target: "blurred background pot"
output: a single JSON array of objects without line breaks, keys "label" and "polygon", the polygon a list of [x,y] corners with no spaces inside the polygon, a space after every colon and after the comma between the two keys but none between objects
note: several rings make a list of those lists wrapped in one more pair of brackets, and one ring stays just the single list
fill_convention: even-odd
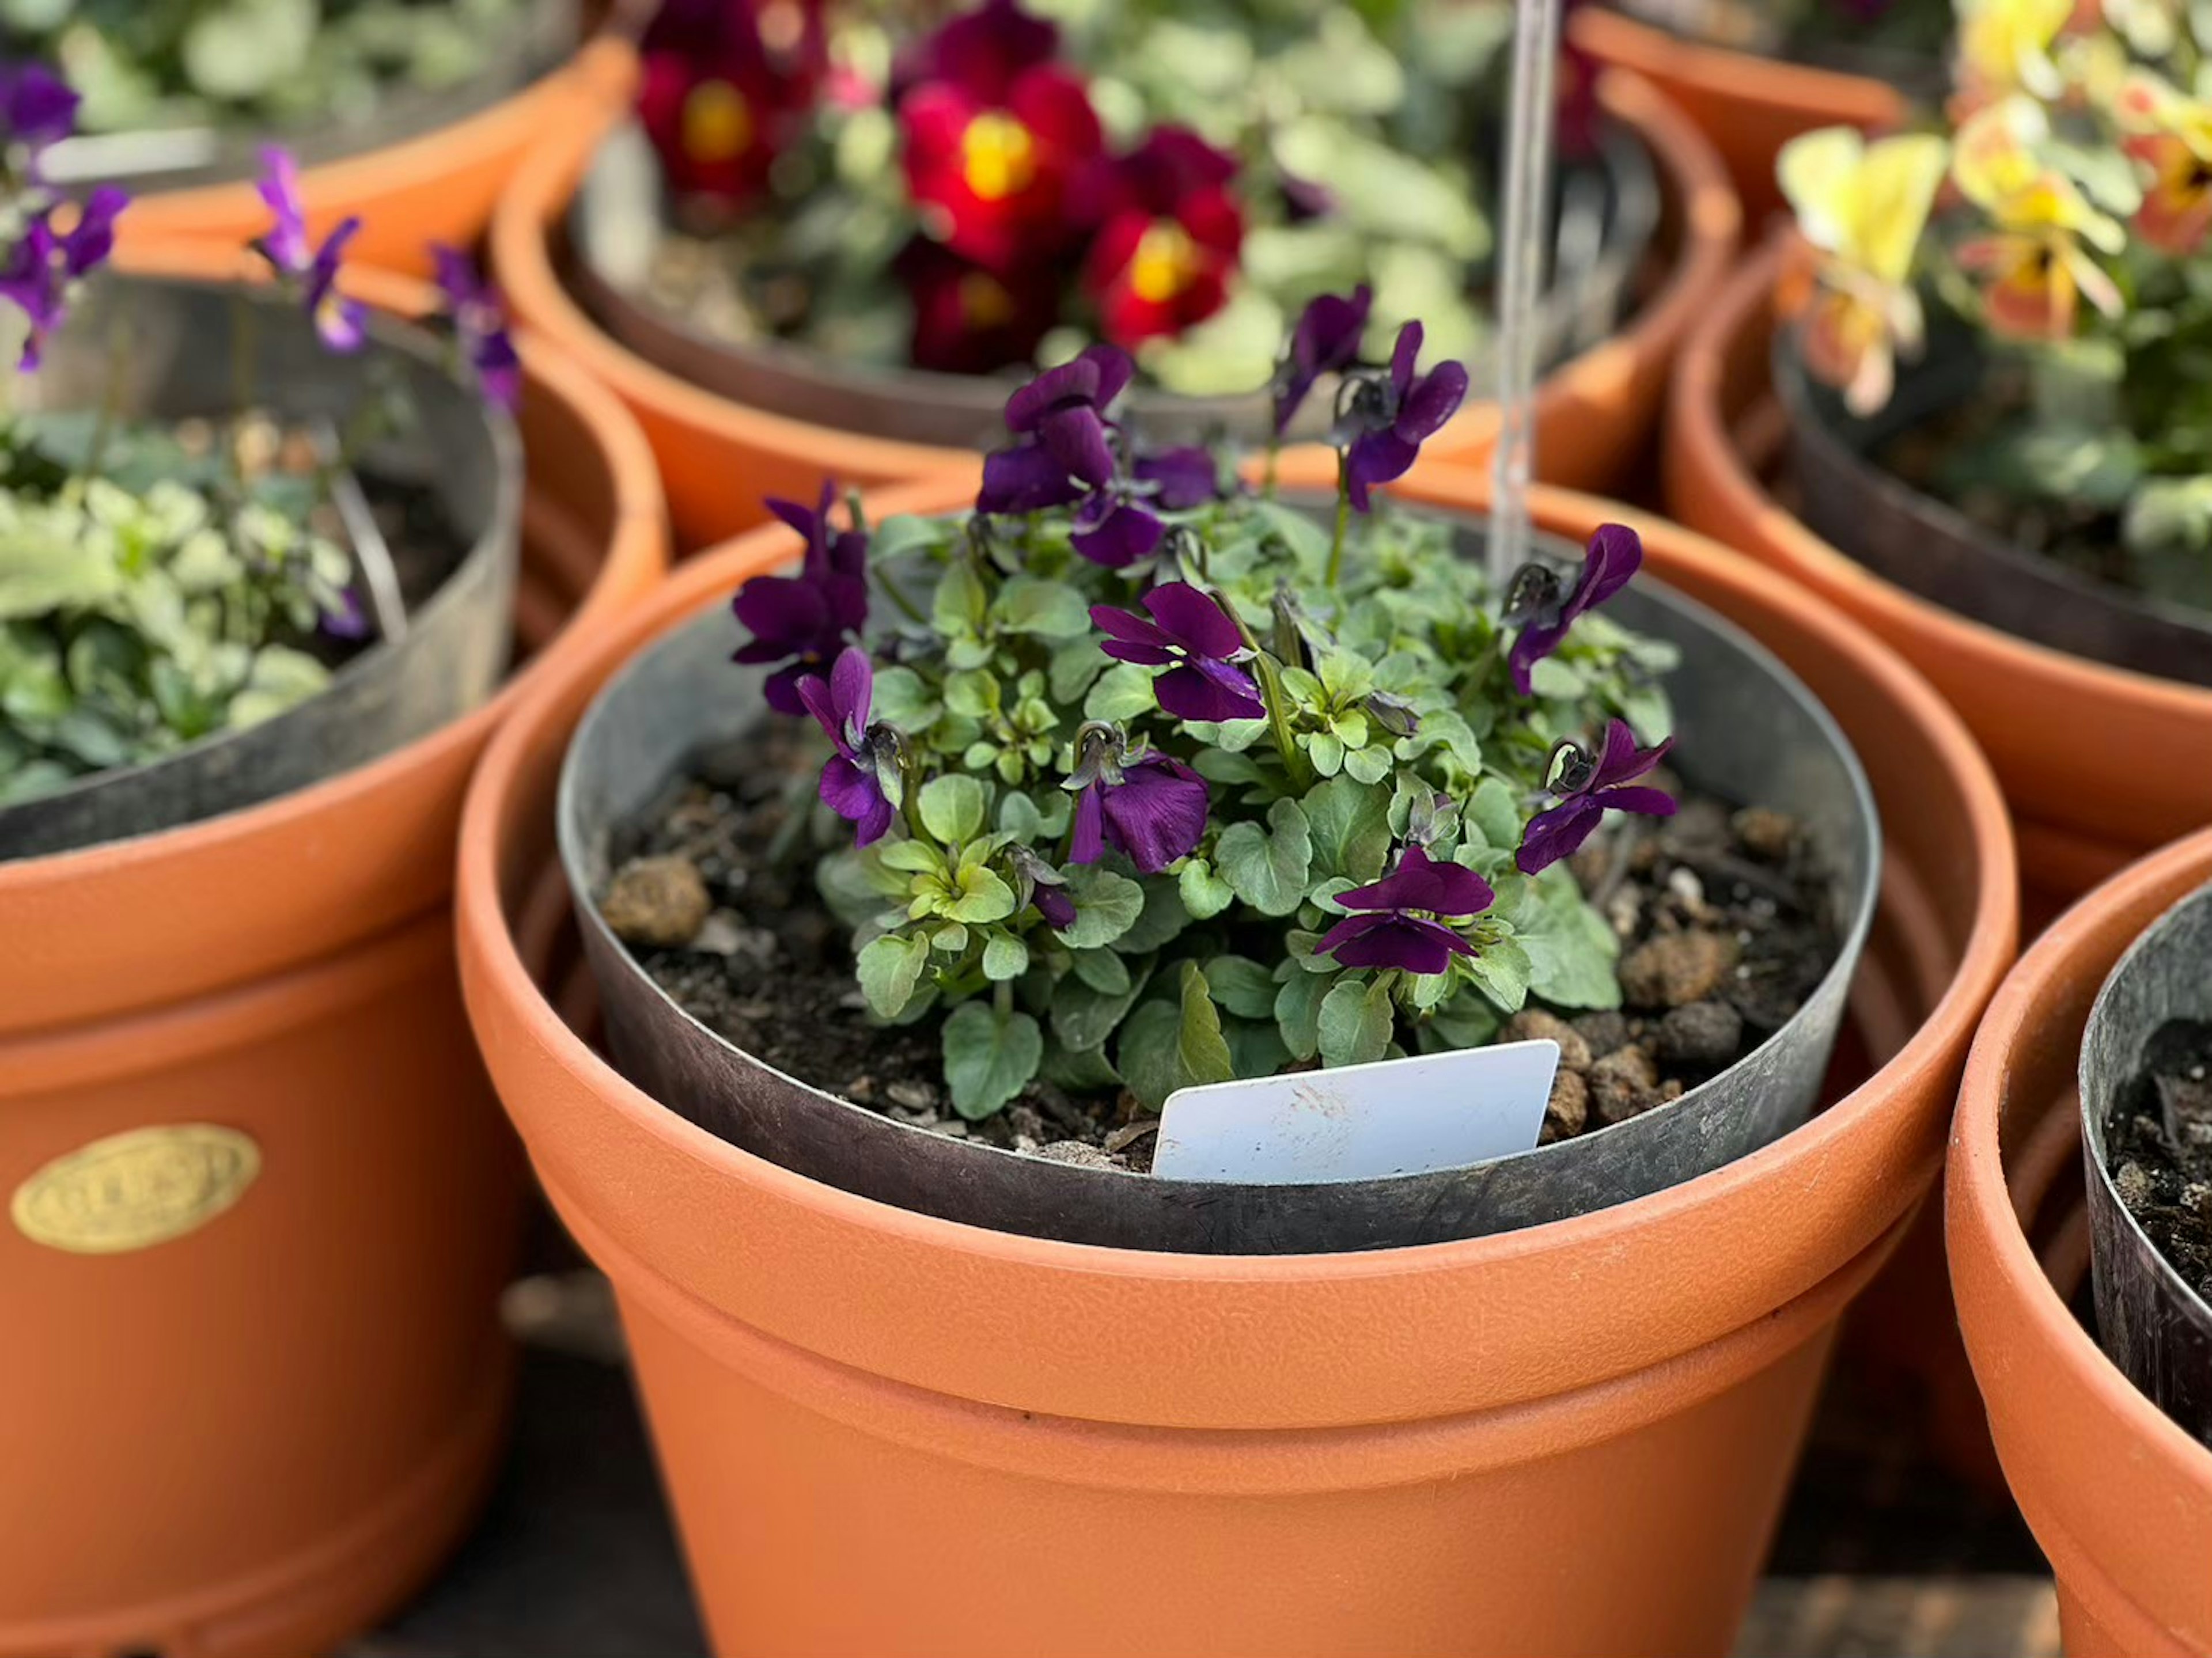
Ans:
[{"label": "blurred background pot", "polygon": [[[493,262],[520,318],[561,342],[629,403],[645,427],[663,468],[679,544],[702,546],[762,523],[763,494],[811,500],[825,474],[862,487],[927,476],[960,458],[957,449],[842,430],[794,417],[780,401],[772,408],[748,406],[674,374],[607,332],[572,287],[562,228],[574,193],[606,137],[629,118],[632,82],[611,73],[597,82],[598,98],[531,158],[501,201],[491,230]],[[1646,82],[1615,76],[1600,88],[1606,111],[1647,149],[1659,176],[1662,200],[1658,276],[1632,286],[1638,301],[1620,330],[1549,373],[1539,394],[1540,457],[1547,476],[1589,488],[1621,482],[1644,452],[1674,345],[1734,252],[1741,216],[1711,146]],[[1474,469],[1486,463],[1496,434],[1496,410],[1485,404],[1467,408],[1426,450]]]},{"label": "blurred background pot", "polygon": [[[1857,759],[1830,717],[1778,661],[1717,615],[1653,581],[1638,581],[1607,609],[1614,623],[1678,647],[1681,662],[1664,680],[1676,719],[1674,767],[1690,785],[1733,803],[1773,808],[1803,825],[1827,872],[1824,908],[1838,957],[1801,1008],[1758,1049],[1674,1101],[1608,1127],[1470,1168],[1304,1187],[1180,1181],[1024,1155],[917,1127],[807,1084],[727,1042],[666,993],[600,915],[617,832],[653,806],[693,761],[764,717],[759,673],[732,671],[727,607],[719,601],[656,641],[623,669],[594,703],[570,749],[558,803],[561,849],[614,1057],[627,1078],[661,1102],[751,1153],[850,1193],[991,1230],[1127,1248],[1209,1254],[1289,1254],[1403,1247],[1512,1230],[1625,1202],[1723,1166],[1797,1127],[1815,1106],[1844,1015],[1846,994],[1874,909],[1881,855],[1875,809]],[[1461,554],[1480,559],[1485,530],[1472,519],[1457,526]],[[1563,568],[1577,562],[1580,547],[1559,542],[1544,549]]]},{"label": "blurred background pot", "polygon": [[[692,566],[526,705],[485,757],[464,829],[459,924],[471,1012],[497,1084],[558,1212],[614,1282],[657,1448],[715,1648],[725,1654],[1206,1650],[1290,1655],[1367,1650],[1532,1655],[1723,1650],[1744,1604],[1803,1430],[1836,1320],[1929,1192],[1967,1035],[2013,947],[2014,872],[1996,785],[1959,725],[1919,679],[1864,634],[1780,581],[1681,531],[1591,499],[1539,491],[1540,522],[1571,539],[1625,515],[1644,532],[1652,575],[1735,621],[1785,660],[1856,740],[1893,831],[1880,908],[1851,1004],[1871,1075],[1801,1129],[1724,1169],[1627,1205],[1504,1236],[1350,1255],[1199,1258],[1053,1242],[970,1228],[867,1201],[748,1156],[643,1096],[586,1045],[590,999],[554,847],[554,789],[569,736],[599,685],[642,644],[797,548],[786,532],[764,531]],[[911,1543],[921,1534],[957,1536],[971,1558],[1021,1563],[981,1586]],[[1560,1538],[1633,1536],[1595,1582],[1578,1574]],[[885,494],[871,513],[952,507],[970,479]],[[1142,1538],[1142,1588],[1071,1540]],[[1480,513],[1480,484],[1445,473],[1410,490],[1432,505]]]},{"label": "blurred background pot", "polygon": [[1787,141],[1808,131],[1839,125],[1880,131],[1903,124],[1911,109],[1904,94],[1884,76],[1770,58],[1687,39],[1597,3],[1577,6],[1567,25],[1577,45],[1601,64],[1634,72],[1659,88],[1717,148],[1754,232],[1784,205],[1775,178],[1775,158]]},{"label": "blurred background pot", "polygon": [[2033,917],[2040,920],[2142,852],[2212,821],[2212,767],[2190,760],[2212,752],[2212,691],[2064,654],[1954,614],[1886,580],[1818,536],[1793,509],[1787,489],[1775,483],[1789,444],[1789,420],[1772,387],[1773,294],[1788,244],[1780,240],[1734,275],[1707,306],[1686,342],[1673,390],[1664,452],[1667,501],[1681,521],[1788,574],[1873,629],[1920,669],[1962,715],[1994,763],[2014,814]]},{"label": "blurred background pot", "polygon": [[[497,197],[527,154],[543,146],[548,135],[569,130],[629,73],[629,48],[605,39],[574,49],[574,8],[559,0],[542,0],[530,27],[491,84],[422,100],[408,99],[359,128],[280,136],[301,161],[301,191],[310,231],[319,238],[344,216],[360,215],[365,225],[348,252],[355,260],[423,277],[431,274],[427,242],[472,246],[486,227]],[[115,140],[87,140],[70,169],[103,181],[118,176],[111,157],[123,154],[122,173],[139,193],[118,229],[123,246],[155,246],[183,236],[240,245],[268,228],[268,210],[252,184],[262,137],[195,143],[161,134],[160,143],[125,152],[89,148]]]},{"label": "blurred background pot", "polygon": [[[510,1365],[495,1312],[515,1239],[522,1171],[487,1090],[456,993],[447,901],[461,790],[483,742],[514,703],[515,689],[386,756],[275,800],[160,834],[0,867],[0,1317],[12,1354],[0,1393],[0,1655],[185,1653],[213,1658],[298,1658],[370,1623],[435,1566],[471,1514],[501,1443]],[[528,381],[518,421],[529,468],[514,615],[520,687],[602,630],[664,568],[665,531],[648,451],[622,409],[538,340],[523,341]],[[131,269],[207,279],[236,270],[235,249],[139,250]],[[363,297],[405,313],[429,302],[411,283],[367,278]]]},{"label": "blurred background pot", "polygon": [[1960,1317],[2008,1482],[2057,1577],[2060,1616],[2069,1658],[2205,1658],[2212,1641],[2212,1449],[2193,1440],[2108,1358],[2075,1312],[2087,1242],[2034,1247],[2043,1195],[2081,1167],[2081,1121],[2075,1087],[2084,1031],[2098,991],[2124,953],[2174,902],[2212,880],[2212,833],[2199,833],[2127,869],[2053,923],[2004,982],[1976,1040],[1959,1102],[1946,1185],[1947,1233]]}]

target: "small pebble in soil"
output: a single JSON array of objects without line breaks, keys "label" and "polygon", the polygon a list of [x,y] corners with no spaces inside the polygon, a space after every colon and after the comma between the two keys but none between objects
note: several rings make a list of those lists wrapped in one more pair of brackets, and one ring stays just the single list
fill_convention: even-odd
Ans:
[{"label": "small pebble in soil", "polygon": [[629,943],[659,948],[684,946],[697,935],[714,907],[710,893],[695,863],[680,854],[635,859],[617,872],[600,904],[600,914],[617,937]]},{"label": "small pebble in soil", "polygon": [[1636,947],[1622,958],[1618,974],[1625,997],[1634,1005],[1657,1008],[1680,1007],[1711,996],[1736,963],[1738,950],[1733,937],[1700,931],[1660,935]]},{"label": "small pebble in soil", "polygon": [[1589,1113],[1589,1084],[1582,1072],[1562,1066],[1555,1074],[1539,1144],[1549,1144],[1558,1139],[1573,1137],[1583,1132]]},{"label": "small pebble in soil", "polygon": [[1669,1009],[1660,1022],[1657,1043],[1661,1057],[1696,1071],[1715,1071],[1732,1062],[1741,1053],[1743,1021],[1741,1015],[1724,1001],[1703,1000]]}]

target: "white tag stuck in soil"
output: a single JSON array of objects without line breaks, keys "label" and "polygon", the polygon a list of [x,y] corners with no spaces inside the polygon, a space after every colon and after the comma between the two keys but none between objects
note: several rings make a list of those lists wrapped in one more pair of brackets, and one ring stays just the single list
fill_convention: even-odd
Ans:
[{"label": "white tag stuck in soil", "polygon": [[1184,1089],[1171,1095],[1164,1106],[1152,1172],[1164,1178],[1276,1184],[1352,1181],[1467,1166],[1532,1148],[1537,1142],[1559,1059],[1559,1045],[1549,1040],[1532,1041]]}]

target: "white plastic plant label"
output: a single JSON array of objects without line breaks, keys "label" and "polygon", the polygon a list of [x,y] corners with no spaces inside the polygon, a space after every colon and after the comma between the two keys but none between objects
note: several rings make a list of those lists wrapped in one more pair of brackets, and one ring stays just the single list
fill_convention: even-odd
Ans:
[{"label": "white plastic plant label", "polygon": [[1267,1184],[1345,1181],[1465,1166],[1530,1149],[1537,1143],[1559,1060],[1557,1042],[1534,1040],[1441,1054],[1182,1089],[1168,1097],[1158,1137],[1152,1173],[1165,1178]]}]

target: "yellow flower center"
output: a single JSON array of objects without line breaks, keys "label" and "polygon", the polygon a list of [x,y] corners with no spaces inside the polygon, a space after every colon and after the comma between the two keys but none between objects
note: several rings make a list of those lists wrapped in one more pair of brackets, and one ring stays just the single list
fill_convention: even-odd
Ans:
[{"label": "yellow flower center", "polygon": [[752,146],[755,122],[746,97],[728,82],[717,79],[702,82],[686,97],[682,113],[682,142],[685,153],[695,161],[708,163],[726,161],[741,155]]},{"label": "yellow flower center", "polygon": [[974,270],[963,275],[957,287],[957,297],[962,318],[969,328],[981,331],[1003,325],[1013,317],[1015,307],[1012,297],[1004,285],[986,271]]},{"label": "yellow flower center", "polygon": [[1149,303],[1165,303],[1182,293],[1195,278],[1199,267],[1198,246],[1179,224],[1168,221],[1156,221],[1144,231],[1131,260],[1128,276],[1131,288],[1137,297]]},{"label": "yellow flower center", "polygon": [[1036,143],[1030,132],[1018,119],[1003,112],[993,111],[977,115],[968,123],[962,137],[963,175],[970,191],[982,201],[997,201],[1019,194],[1029,187],[1036,175]]}]

